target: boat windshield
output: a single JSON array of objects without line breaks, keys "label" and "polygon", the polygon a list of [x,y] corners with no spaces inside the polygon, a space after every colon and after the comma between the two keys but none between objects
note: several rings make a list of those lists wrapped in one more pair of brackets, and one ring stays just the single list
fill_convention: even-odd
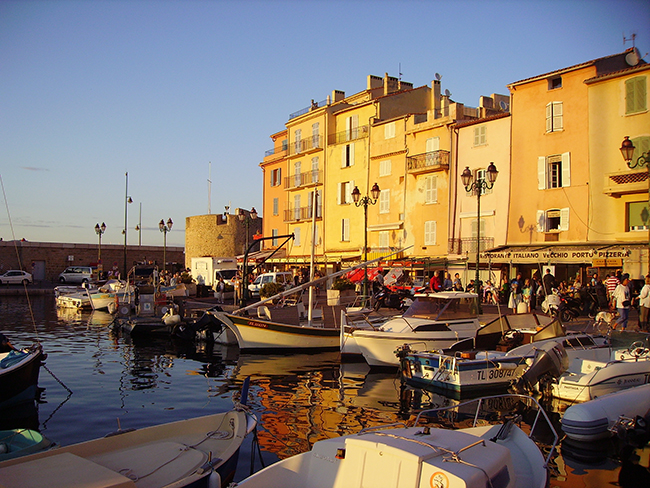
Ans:
[{"label": "boat windshield", "polygon": [[476,299],[472,297],[455,298],[428,297],[417,297],[412,304],[403,315],[406,319],[407,317],[431,319],[439,321],[467,319],[475,319],[477,315]]}]

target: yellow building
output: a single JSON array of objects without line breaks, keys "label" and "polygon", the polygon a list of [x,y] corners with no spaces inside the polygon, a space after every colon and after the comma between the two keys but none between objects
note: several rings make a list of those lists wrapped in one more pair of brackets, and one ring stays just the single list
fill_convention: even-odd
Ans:
[{"label": "yellow building", "polygon": [[[649,183],[647,159],[644,166],[638,159],[644,152],[647,157],[650,150],[650,113],[648,109],[648,81],[650,77],[650,65],[642,62],[637,50],[628,50],[626,56],[627,68],[612,73],[600,75],[586,80],[589,98],[590,208],[587,242],[596,243],[624,244],[614,249],[615,255],[596,258],[600,267],[611,268],[624,266],[633,278],[637,278],[649,272],[648,263],[648,250],[650,222],[650,215],[648,187]],[[629,166],[625,162],[619,149],[627,135],[636,149]]]},{"label": "yellow building", "polygon": [[[595,108],[590,102],[590,86],[585,80],[604,77],[631,67],[625,59],[629,51],[590,61],[523,80],[510,84],[512,123],[512,143],[510,196],[507,239],[509,247],[491,255],[495,260],[513,265],[510,274],[514,276],[514,268],[526,276],[541,270],[543,265],[551,266],[557,278],[571,281],[594,265],[593,259],[601,249],[610,245],[611,241],[586,245],[594,236],[590,226],[592,201],[599,197],[589,188],[596,178],[602,180],[602,157],[591,152],[590,141],[601,136],[590,128],[594,119],[590,111]],[[614,113],[600,111],[604,121],[614,118]],[[620,94],[611,93],[613,104],[620,103]]]}]

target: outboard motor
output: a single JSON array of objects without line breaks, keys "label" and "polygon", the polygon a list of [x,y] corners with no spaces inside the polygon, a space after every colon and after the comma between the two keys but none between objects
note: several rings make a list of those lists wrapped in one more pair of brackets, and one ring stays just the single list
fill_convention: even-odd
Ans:
[{"label": "outboard motor", "polygon": [[536,350],[535,356],[531,365],[512,388],[519,392],[532,392],[542,376],[547,375],[554,377],[560,376],[569,367],[569,362],[567,354],[561,343],[552,341],[544,344]]}]

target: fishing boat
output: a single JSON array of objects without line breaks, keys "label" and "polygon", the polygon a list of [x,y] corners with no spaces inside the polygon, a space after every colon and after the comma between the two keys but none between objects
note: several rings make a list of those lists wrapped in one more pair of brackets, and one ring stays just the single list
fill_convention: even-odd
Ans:
[{"label": "fishing boat", "polygon": [[[478,487],[483,486],[518,488],[542,488],[548,486],[549,479],[548,464],[558,439],[548,417],[537,403],[537,418],[539,422],[528,436],[516,423],[516,419],[493,423],[477,411],[467,427],[455,430],[434,427],[424,422],[434,416],[453,415],[448,407],[420,412],[413,427],[395,424],[364,429],[358,433],[316,442],[310,451],[282,460],[254,474],[236,485],[241,488],[288,488],[292,487],[311,488],[404,487],[402,486],[445,488],[452,486]],[[542,423],[552,434],[550,453],[545,456],[531,437]],[[515,399],[530,404],[536,404],[534,399],[522,396]],[[452,408],[463,411],[469,404],[461,404]],[[482,407],[487,398],[476,401],[477,409]]]},{"label": "fishing boat", "polygon": [[23,456],[44,450],[50,448],[53,444],[49,439],[37,431],[23,428],[17,428],[8,430],[0,430],[0,462],[18,457]]},{"label": "fishing boat", "polygon": [[130,431],[122,431],[118,434],[0,462],[0,469],[3,488],[41,488],[72,487],[99,488],[118,487],[177,488],[189,486],[224,487],[234,478],[239,449],[245,436],[255,427],[256,419],[239,406],[227,412]]},{"label": "fishing boat", "polygon": [[352,330],[351,334],[367,363],[372,367],[385,367],[398,368],[399,361],[395,354],[396,349],[405,344],[415,344],[422,350],[446,349],[458,341],[475,335],[480,326],[477,313],[477,294],[450,291],[444,292],[415,294],[413,303],[402,315],[394,317],[375,329],[362,329]]},{"label": "fishing boat", "polygon": [[[555,367],[556,375],[561,374],[573,358],[591,356],[594,349],[608,346],[605,337],[596,337],[586,334],[567,334],[559,320],[553,320],[544,326],[540,326],[540,318],[533,314],[523,314],[515,317],[526,318],[531,321],[528,327],[512,328],[510,323],[511,317],[502,316],[478,330],[474,342],[488,347],[481,349],[459,350],[459,343],[444,351],[414,351],[407,345],[397,349],[396,354],[400,360],[400,370],[403,381],[410,385],[434,391],[442,391],[457,396],[474,395],[487,392],[505,391],[525,373],[539,355],[544,354]],[[498,327],[505,331],[497,335],[501,338],[498,342],[490,342],[487,336],[494,336],[492,331]]]},{"label": "fishing boat", "polygon": [[650,412],[650,384],[645,384],[604,395],[589,401],[571,406],[566,410],[561,421],[563,430],[569,438],[579,441],[588,442],[609,437],[615,434],[617,430],[616,423],[622,424],[621,418],[628,420],[634,419],[638,416],[644,417]]},{"label": "fishing boat", "polygon": [[40,369],[43,361],[46,357],[40,344],[35,344],[28,348],[8,351],[0,353],[0,405],[5,405],[20,394],[29,389],[36,391]]}]

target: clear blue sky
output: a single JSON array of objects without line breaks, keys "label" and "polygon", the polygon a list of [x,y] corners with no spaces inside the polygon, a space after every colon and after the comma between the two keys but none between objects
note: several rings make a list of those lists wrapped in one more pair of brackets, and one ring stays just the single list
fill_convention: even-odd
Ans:
[{"label": "clear blue sky", "polygon": [[644,56],[650,49],[650,3],[645,0],[599,1],[245,1],[56,1],[0,1],[0,168],[7,204],[0,212],[0,238],[12,240],[10,218],[16,238],[30,241],[96,243],[95,223],[108,225],[102,243],[123,243],[125,172],[129,172],[129,244],[137,244],[136,226],[142,203],[142,244],[163,245],[157,223],[170,217],[175,223],[167,244],[184,246],[185,217],[208,213],[208,175],[212,162],[211,213],[222,213],[225,206],[262,209],[262,174],[258,164],[273,145],[269,135],[282,129],[290,114],[326,97],[335,89],[351,94],[364,90],[367,74],[399,76],[417,86],[430,84],[436,72],[442,74],[442,89],[450,90],[453,100],[476,107],[480,95],[507,94],[506,84],[625,50],[622,37],[637,32],[636,45]]}]

